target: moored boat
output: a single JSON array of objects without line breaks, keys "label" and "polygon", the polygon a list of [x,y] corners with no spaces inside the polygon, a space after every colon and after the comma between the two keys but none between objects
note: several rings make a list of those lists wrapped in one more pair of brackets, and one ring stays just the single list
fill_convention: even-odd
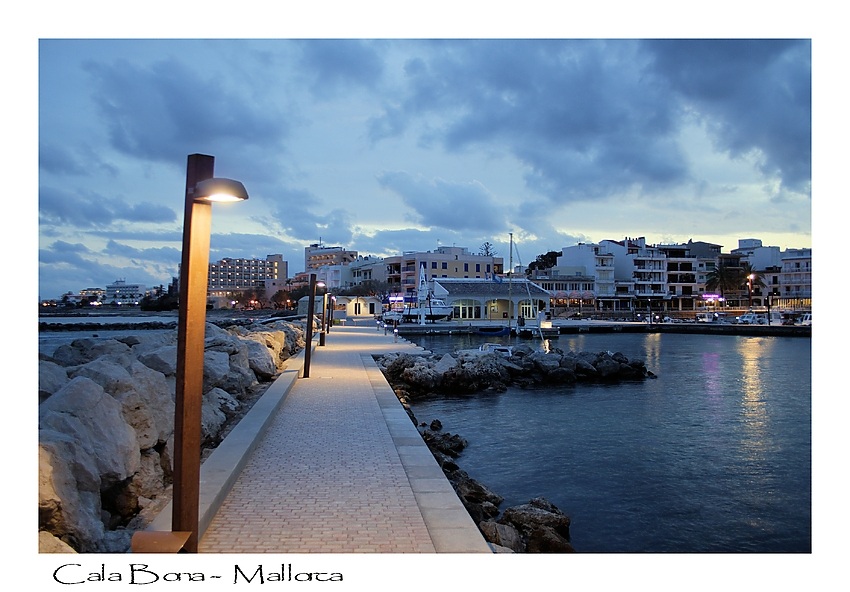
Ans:
[{"label": "moored boat", "polygon": [[479,326],[474,328],[475,333],[479,335],[494,336],[500,336],[509,335],[511,331],[509,327],[500,325],[496,326],[489,326]]}]

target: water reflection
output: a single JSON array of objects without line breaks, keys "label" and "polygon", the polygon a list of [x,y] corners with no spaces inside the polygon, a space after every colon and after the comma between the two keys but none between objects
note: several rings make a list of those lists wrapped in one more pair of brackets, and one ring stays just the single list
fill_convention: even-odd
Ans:
[{"label": "water reflection", "polygon": [[741,410],[744,429],[741,442],[743,457],[750,461],[762,459],[768,446],[769,422],[768,394],[764,388],[765,382],[763,374],[769,361],[775,340],[763,338],[747,338],[739,341],[737,349],[741,362]]}]

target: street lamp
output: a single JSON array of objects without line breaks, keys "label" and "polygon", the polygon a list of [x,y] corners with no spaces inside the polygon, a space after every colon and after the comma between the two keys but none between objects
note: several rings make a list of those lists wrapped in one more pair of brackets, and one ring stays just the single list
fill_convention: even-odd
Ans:
[{"label": "street lamp", "polygon": [[317,286],[325,286],[324,282],[316,282],[316,274],[310,274],[309,293],[307,320],[307,329],[304,366],[302,378],[309,378],[310,372],[311,355],[313,332],[315,302]]},{"label": "street lamp", "polygon": [[175,397],[175,425],[172,532],[191,533],[182,549],[189,552],[197,552],[199,535],[199,500],[200,478],[201,424],[205,332],[212,203],[248,200],[248,195],[242,183],[229,179],[213,178],[214,157],[200,154],[188,155],[186,182],[182,255],[179,277],[179,301],[177,359]]},{"label": "street lamp", "polygon": [[749,308],[752,309],[752,286],[754,278],[754,274],[750,274],[747,276],[748,282],[748,290],[749,304]]}]

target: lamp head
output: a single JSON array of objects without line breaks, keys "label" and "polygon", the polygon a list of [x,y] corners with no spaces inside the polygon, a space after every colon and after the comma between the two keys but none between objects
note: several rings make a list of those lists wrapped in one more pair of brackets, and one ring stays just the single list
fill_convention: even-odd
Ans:
[{"label": "lamp head", "polygon": [[247,190],[241,182],[235,180],[224,178],[211,178],[198,182],[195,186],[193,194],[193,200],[203,202],[233,202],[247,200],[248,196]]}]

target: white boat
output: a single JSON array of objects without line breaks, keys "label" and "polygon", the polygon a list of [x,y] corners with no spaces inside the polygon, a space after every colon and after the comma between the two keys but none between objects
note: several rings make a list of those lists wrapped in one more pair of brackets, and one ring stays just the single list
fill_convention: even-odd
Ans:
[{"label": "white boat", "polygon": [[417,301],[416,306],[410,305],[403,310],[403,321],[419,321],[419,322],[440,320],[452,316],[453,311],[453,307],[446,304],[444,300],[434,297],[433,293],[428,289],[425,272],[425,265],[420,266],[419,284],[417,294]]},{"label": "white boat", "polygon": [[453,307],[447,304],[442,299],[430,298],[415,306],[403,309],[402,315],[404,321],[417,321],[422,318],[421,313],[424,313],[424,319],[430,321],[443,319],[451,316],[453,312]]},{"label": "white boat", "polygon": [[485,343],[479,346],[479,351],[483,353],[495,353],[501,355],[505,357],[510,357],[512,354],[513,346],[506,345],[497,343]]},{"label": "white boat", "polygon": [[488,343],[481,344],[477,349],[460,350],[456,353],[476,356],[488,354],[496,354],[505,357],[510,357],[513,352],[513,346],[496,343]]},{"label": "white boat", "polygon": [[812,313],[804,313],[800,319],[799,321],[799,325],[804,326],[811,326],[812,324]]}]

